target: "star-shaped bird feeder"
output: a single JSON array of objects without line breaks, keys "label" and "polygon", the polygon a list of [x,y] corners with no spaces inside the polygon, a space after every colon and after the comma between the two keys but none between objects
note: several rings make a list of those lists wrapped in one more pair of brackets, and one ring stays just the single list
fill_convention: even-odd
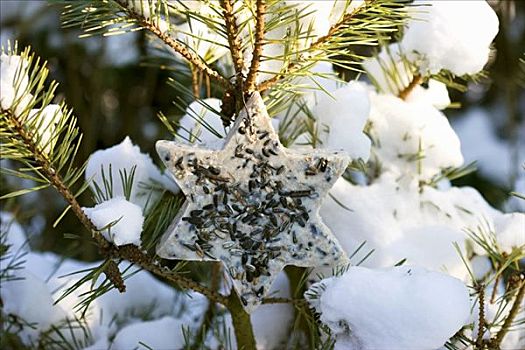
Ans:
[{"label": "star-shaped bird feeder", "polygon": [[248,101],[226,137],[223,150],[209,150],[186,144],[168,141],[157,141],[157,151],[169,170],[174,174],[176,181],[187,198],[185,203],[157,247],[157,255],[166,259],[222,261],[233,280],[233,284],[247,312],[251,312],[260,302],[269,289],[277,274],[287,265],[306,267],[321,266],[333,266],[347,261],[344,252],[330,231],[323,223],[318,213],[322,200],[349,164],[349,157],[342,153],[312,150],[307,153],[288,149],[281,144],[268,115],[260,95],[254,92]]}]

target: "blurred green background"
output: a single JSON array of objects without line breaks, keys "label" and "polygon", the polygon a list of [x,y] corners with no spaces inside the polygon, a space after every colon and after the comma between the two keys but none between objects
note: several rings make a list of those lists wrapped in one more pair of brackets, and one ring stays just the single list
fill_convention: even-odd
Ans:
[{"label": "blurred green background", "polygon": [[[39,56],[47,60],[51,78],[59,82],[57,101],[64,99],[74,110],[84,137],[79,155],[79,162],[85,161],[93,151],[117,144],[127,135],[159,164],[153,148],[155,140],[170,137],[155,114],[160,110],[168,115],[182,114],[171,102],[177,97],[177,92],[166,84],[167,78],[176,74],[177,79],[186,79],[176,72],[162,70],[148,63],[156,54],[143,31],[106,38],[99,37],[79,39],[80,30],[61,29],[60,16],[61,8],[42,1],[19,1],[1,0],[1,20],[0,33],[2,46],[9,40],[18,40],[20,48],[30,45]],[[461,103],[462,109],[449,109],[444,112],[453,120],[460,117],[471,107],[478,106],[489,111],[495,134],[508,145],[506,153],[500,157],[510,157],[519,163],[520,139],[525,139],[524,130],[525,93],[519,81],[525,74],[518,62],[525,52],[525,1],[489,1],[500,17],[500,31],[495,41],[494,54],[487,67],[489,77],[476,84],[470,84],[468,93],[451,91],[451,101]],[[94,259],[97,255],[87,238],[83,241],[64,239],[63,233],[79,234],[76,219],[69,214],[57,229],[51,226],[65,206],[52,190],[18,200],[3,203],[4,209],[15,211],[18,217],[35,236],[32,243],[37,249],[58,251],[82,259]],[[501,209],[519,173],[519,164],[515,164],[516,169],[505,184],[497,183],[477,172],[455,181],[455,185],[467,185],[476,187],[492,205]],[[0,181],[2,195],[20,184],[5,178]],[[83,198],[85,205],[91,205],[88,198]],[[44,227],[44,235],[37,234]]]}]

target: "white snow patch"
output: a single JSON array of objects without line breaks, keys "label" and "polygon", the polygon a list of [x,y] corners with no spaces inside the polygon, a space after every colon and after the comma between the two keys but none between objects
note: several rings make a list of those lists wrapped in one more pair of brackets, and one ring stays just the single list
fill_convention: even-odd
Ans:
[{"label": "white snow patch", "polygon": [[410,103],[422,103],[426,104],[431,105],[440,110],[442,110],[449,106],[451,102],[448,92],[446,84],[433,79],[428,80],[428,87],[423,87],[420,85],[416,86],[412,92],[407,96],[406,101]]},{"label": "white snow patch", "polygon": [[371,141],[363,132],[370,110],[369,92],[365,84],[356,82],[352,82],[332,92],[330,96],[326,94],[320,96],[317,104],[312,108],[312,112],[318,119],[320,133],[319,137],[322,143],[322,147],[332,149],[345,151],[354,159],[362,158],[365,162],[369,157]]},{"label": "white snow patch", "polygon": [[509,254],[515,249],[525,251],[525,213],[512,213],[510,214],[503,214],[496,217],[494,221],[494,226],[498,245],[503,251]]},{"label": "white snow patch", "polygon": [[492,272],[492,264],[490,259],[486,256],[477,255],[472,258],[470,262],[471,264],[473,274],[476,281],[480,281],[487,276],[488,276],[488,274]]},{"label": "white snow patch", "polygon": [[155,202],[159,195],[158,191],[152,190],[152,187],[163,187],[174,193],[178,192],[178,187],[172,179],[170,175],[162,175],[148,154],[142,153],[139,147],[133,144],[130,138],[126,137],[121,143],[112,147],[94,152],[90,157],[86,168],[85,177],[87,181],[92,180],[91,187],[95,192],[94,181],[104,191],[104,183],[102,175],[103,170],[107,182],[112,178],[113,197],[124,197],[124,184],[122,183],[120,173],[125,171],[129,179],[134,168],[133,184],[131,194],[130,201],[142,207],[144,210]]},{"label": "white snow patch", "polygon": [[[251,321],[253,328],[258,350],[262,350],[281,349],[286,342],[294,316],[294,309],[292,305],[288,303],[278,303],[274,304],[260,305],[250,316]],[[277,277],[269,291],[268,297],[290,298],[291,296],[289,280],[285,273],[281,272]]]},{"label": "white snow patch", "polygon": [[54,148],[57,139],[55,134],[56,130],[59,126],[60,122],[63,117],[63,114],[60,106],[55,104],[51,104],[41,109],[32,109],[29,113],[28,118],[28,122],[30,125],[34,125],[39,147],[45,154],[50,154]]},{"label": "white snow patch", "polygon": [[462,230],[468,229],[472,230],[479,226],[482,222],[489,221],[501,213],[499,211],[491,207],[476,189],[469,187],[452,187],[445,189],[436,189],[431,187],[425,186],[421,195],[421,199],[426,217]]},{"label": "white snow patch", "polygon": [[[187,108],[185,113],[179,121],[179,126],[178,134],[187,142],[200,144],[209,149],[218,149],[222,148],[224,142],[224,138],[226,134],[220,115],[212,110],[220,111],[221,107],[221,100],[214,98],[210,98],[192,102]],[[219,137],[216,133],[220,135]]]},{"label": "white snow patch", "polygon": [[32,98],[31,94],[29,92],[29,71],[28,62],[20,56],[1,54],[0,59],[0,104],[3,109],[10,109],[14,108],[14,113],[18,115],[24,111]]},{"label": "white snow patch", "polygon": [[331,195],[346,208],[331,198],[326,199],[320,211],[322,218],[336,236],[348,255],[352,255],[362,242],[367,242],[355,259],[358,261],[371,250],[375,249],[374,253],[363,262],[364,266],[375,267],[389,267],[406,258],[408,263],[439,271],[446,272],[455,277],[463,279],[468,276],[468,272],[454,246],[455,242],[463,250],[467,239],[465,229],[474,229],[484,220],[490,220],[499,213],[492,209],[473,188],[453,188],[440,190],[425,186],[420,191],[416,180],[407,185],[399,181],[394,174],[386,173],[369,186],[355,186],[343,179],[338,180],[331,191]]},{"label": "white snow patch", "polygon": [[373,140],[372,153],[384,170],[390,170],[402,175],[417,176],[424,181],[440,173],[444,168],[461,166],[463,162],[459,140],[444,114],[432,106],[422,102],[407,102],[391,95],[378,94],[370,92],[371,110],[369,120],[371,124],[370,134]]},{"label": "white snow patch", "polygon": [[169,316],[156,320],[134,323],[124,327],[118,332],[111,346],[111,350],[120,350],[139,349],[143,350],[150,349],[183,349],[185,344],[182,330],[184,323],[180,320]]},{"label": "white snow patch", "polygon": [[415,2],[415,5],[423,5],[410,7],[412,18],[408,21],[406,30],[401,43],[404,50],[411,56],[411,60],[416,61],[422,73],[438,73],[441,69],[446,69],[459,76],[466,74],[474,74],[482,70],[489,57],[490,45],[498,31],[499,22],[497,16],[490,6],[486,1],[439,1],[421,0]]},{"label": "white snow patch", "polygon": [[103,230],[104,237],[117,245],[133,244],[140,247],[141,241],[140,237],[144,220],[141,207],[128,201],[122,197],[117,197],[101,203],[92,208],[83,208],[84,212],[98,229],[101,230],[111,224],[112,226]]},{"label": "white snow patch", "polygon": [[0,293],[3,303],[3,313],[8,314],[16,315],[28,324],[32,324],[32,327],[26,326],[19,334],[23,342],[28,345],[37,341],[40,333],[46,330],[52,325],[64,318],[65,314],[61,307],[53,305],[53,299],[49,290],[44,281],[27,270],[24,269],[16,273],[20,280],[12,280],[2,283],[2,288],[0,288]]},{"label": "white snow patch", "polygon": [[[351,267],[344,275],[323,280],[311,288],[321,293],[320,298],[311,300],[312,305],[321,313],[321,321],[330,327],[337,337],[335,350],[380,349],[406,349],[429,350],[439,348],[468,321],[470,310],[469,291],[462,282],[449,276],[417,267],[402,266],[393,268],[373,270],[361,267]],[[326,289],[319,288],[322,283]]]}]

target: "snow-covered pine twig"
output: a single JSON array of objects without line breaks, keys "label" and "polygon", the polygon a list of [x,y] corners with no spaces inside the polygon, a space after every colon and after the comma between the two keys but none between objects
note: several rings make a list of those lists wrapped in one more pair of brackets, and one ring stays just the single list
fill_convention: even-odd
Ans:
[{"label": "snow-covered pine twig", "polygon": [[[397,43],[384,46],[379,54],[375,58],[366,60],[364,66],[379,91],[395,93],[401,99],[406,100],[415,88],[430,79],[440,81],[453,88],[464,91],[466,87],[460,80],[465,82],[477,80],[484,75],[481,71],[488,58],[490,50],[490,45],[497,32],[497,17],[486,2],[480,1],[475,3],[459,2],[453,4],[445,2],[434,2],[426,0],[417,0],[408,9],[411,18],[406,21],[403,36]],[[474,19],[466,28],[462,14],[462,10],[471,12]],[[447,26],[437,31],[436,27],[441,25],[446,20]],[[459,32],[454,42],[447,39]]]},{"label": "snow-covered pine twig", "polygon": [[[73,163],[80,144],[81,136],[77,127],[75,118],[65,105],[58,106],[51,104],[57,84],[52,82],[49,88],[45,89],[45,81],[49,71],[27,47],[18,57],[16,49],[10,49],[1,55],[7,60],[12,59],[15,65],[2,64],[2,69],[17,71],[20,77],[14,80],[11,88],[16,99],[10,104],[2,100],[2,106],[0,124],[0,136],[2,147],[2,158],[17,161],[26,166],[17,170],[1,168],[8,175],[31,179],[40,185],[31,189],[12,192],[1,198],[8,198],[52,186],[65,198],[70,206],[65,210],[71,209],[79,218],[84,225],[94,232],[95,228],[83,213],[76,198],[87,189],[87,185],[79,183],[85,166],[75,168]],[[95,232],[94,237],[103,247],[105,241]],[[50,118],[46,112],[51,106],[54,112]],[[2,89],[2,95],[6,94],[8,89]],[[71,192],[74,187],[78,188],[75,192]],[[35,109],[37,103],[41,106]],[[61,143],[56,144],[59,138]]]}]

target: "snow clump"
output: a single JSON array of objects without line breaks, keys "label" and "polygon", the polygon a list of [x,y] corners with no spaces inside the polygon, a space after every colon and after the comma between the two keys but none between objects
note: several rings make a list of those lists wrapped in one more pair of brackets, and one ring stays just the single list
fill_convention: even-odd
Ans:
[{"label": "snow clump", "polygon": [[141,242],[140,237],[144,220],[141,207],[128,201],[122,197],[116,197],[98,204],[92,208],[83,208],[85,213],[97,228],[99,230],[103,230],[104,237],[119,246],[129,244],[140,246]]},{"label": "snow clump", "polygon": [[31,101],[32,97],[28,90],[29,86],[28,67],[28,62],[20,56],[14,55],[7,55],[2,53],[0,57],[0,104],[2,109],[10,109],[15,107],[14,113],[18,115],[23,112]]},{"label": "snow clump", "polygon": [[373,157],[383,170],[389,170],[402,175],[418,176],[421,180],[428,180],[440,173],[444,169],[450,167],[459,167],[464,163],[459,139],[450,125],[445,115],[433,106],[423,102],[417,101],[407,102],[395,96],[370,92],[371,108],[369,119],[371,136],[373,144],[372,151]]},{"label": "snow clump", "polygon": [[499,22],[496,14],[486,1],[439,1],[421,0],[415,2],[414,6],[410,7],[411,18],[408,22],[401,45],[412,61],[418,62],[419,70],[424,74],[430,73],[435,74],[445,69],[458,76],[469,74],[474,74],[482,70],[489,57],[490,46],[499,29]]},{"label": "snow clump", "polygon": [[169,175],[162,175],[160,171],[154,163],[148,154],[142,153],[139,147],[133,144],[130,138],[126,137],[121,143],[112,147],[94,152],[89,158],[85,174],[86,181],[90,181],[91,188],[96,194],[96,189],[95,182],[104,192],[104,178],[108,181],[112,178],[112,198],[125,196],[125,185],[121,180],[121,174],[125,171],[129,179],[133,171],[133,178],[130,202],[138,205],[145,210],[154,203],[159,194],[152,188],[164,188],[169,190],[174,193],[178,193],[178,187]]},{"label": "snow clump", "polygon": [[468,288],[459,280],[441,273],[428,271],[422,268],[406,266],[375,270],[356,266],[350,268],[341,276],[326,279],[311,287],[306,296],[318,294],[310,302],[320,314],[321,321],[330,327],[336,338],[335,350],[397,349],[430,350],[439,348],[468,321],[471,307]]},{"label": "snow clump", "polygon": [[32,109],[29,113],[27,123],[35,128],[38,142],[38,145],[43,153],[50,154],[54,148],[55,144],[57,140],[55,131],[56,131],[63,117],[63,113],[60,105],[50,104],[43,108],[39,109]]},{"label": "snow clump", "polygon": [[319,138],[322,143],[323,148],[338,150],[344,150],[354,159],[362,158],[365,162],[369,157],[371,141],[363,132],[369,114],[370,108],[369,91],[365,84],[357,82],[352,82],[332,92],[330,97],[326,94],[320,96],[319,101],[312,109],[312,114],[318,116],[318,120],[320,133]]}]

